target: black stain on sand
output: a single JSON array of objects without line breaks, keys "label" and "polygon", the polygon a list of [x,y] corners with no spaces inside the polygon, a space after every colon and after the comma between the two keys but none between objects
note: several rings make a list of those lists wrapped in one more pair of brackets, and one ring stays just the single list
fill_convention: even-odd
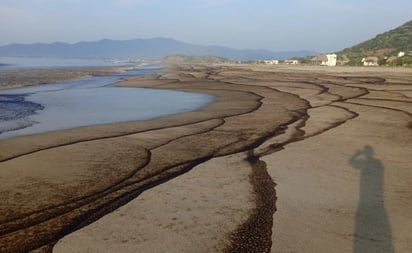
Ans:
[{"label": "black stain on sand", "polygon": [[237,230],[232,233],[231,238],[231,245],[223,252],[230,253],[267,253],[271,251],[272,242],[271,239],[273,223],[273,216],[276,210],[276,197],[275,184],[267,171],[266,163],[255,156],[253,150],[249,150],[247,160],[252,167],[252,172],[250,176],[250,180],[255,194],[255,201],[256,207],[246,222],[240,226]]},{"label": "black stain on sand", "polygon": [[5,132],[21,129],[28,127],[35,123],[35,122],[27,120],[21,120],[23,119],[27,119],[27,117],[34,114],[38,111],[44,109],[43,105],[26,100],[26,95],[2,94],[0,94],[0,133]]}]

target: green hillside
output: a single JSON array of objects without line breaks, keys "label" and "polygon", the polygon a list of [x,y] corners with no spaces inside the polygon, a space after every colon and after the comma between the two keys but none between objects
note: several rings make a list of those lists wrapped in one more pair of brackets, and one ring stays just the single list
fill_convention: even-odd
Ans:
[{"label": "green hillside", "polygon": [[379,57],[380,63],[385,64],[385,58],[392,56],[396,56],[398,52],[403,51],[408,55],[412,54],[412,20],[399,27],[384,33],[378,35],[374,38],[361,43],[354,46],[350,48],[347,48],[342,51],[338,52],[339,55],[346,55],[350,60],[349,65],[358,65],[361,63],[361,59],[365,57],[372,56]]}]

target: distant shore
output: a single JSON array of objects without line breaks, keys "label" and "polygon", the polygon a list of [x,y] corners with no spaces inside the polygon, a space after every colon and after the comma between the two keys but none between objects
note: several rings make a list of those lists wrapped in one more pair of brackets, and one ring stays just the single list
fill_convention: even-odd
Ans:
[{"label": "distant shore", "polygon": [[66,67],[64,68],[43,68],[23,69],[18,69],[4,70],[0,69],[0,89],[7,89],[16,88],[35,85],[48,84],[63,81],[77,79],[92,76],[109,75],[123,72],[126,68],[118,67],[88,67],[84,68],[76,67]]},{"label": "distant shore", "polygon": [[[198,111],[174,115],[153,120],[87,127],[9,139],[0,141],[0,196],[5,204],[0,206],[0,252],[28,251],[36,249],[42,252],[76,252],[267,252],[350,252],[354,250],[373,249],[377,252],[412,252],[410,243],[412,198],[410,169],[412,105],[412,73],[358,68],[282,67],[248,65],[170,65],[162,76],[133,78],[118,84],[124,86],[184,90],[211,94],[217,96],[216,102]],[[378,228],[374,220],[382,221]]]}]

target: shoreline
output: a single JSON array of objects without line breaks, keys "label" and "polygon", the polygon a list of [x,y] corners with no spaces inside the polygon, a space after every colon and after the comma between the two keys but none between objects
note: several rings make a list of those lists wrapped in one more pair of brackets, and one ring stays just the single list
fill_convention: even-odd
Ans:
[{"label": "shoreline", "polygon": [[[308,70],[291,68],[273,68],[262,66],[212,66],[186,65],[169,68],[166,75],[156,77],[132,78],[120,84],[126,86],[184,90],[211,93],[218,97],[216,102],[198,111],[141,122],[132,122],[81,128],[0,141],[0,178],[13,178],[1,188],[0,195],[9,204],[1,210],[0,233],[1,251],[26,250],[42,247],[44,251],[50,251],[55,243],[57,252],[81,252],[102,245],[123,245],[125,252],[136,252],[140,246],[152,253],[163,247],[179,253],[179,245],[202,253],[214,248],[218,252],[229,252],[237,247],[241,251],[257,244],[264,247],[258,252],[298,251],[318,252],[334,244],[339,245],[339,252],[348,252],[354,243],[360,247],[385,247],[391,244],[399,251],[409,249],[406,222],[395,210],[408,210],[412,203],[393,194],[401,190],[406,197],[412,194],[405,188],[412,177],[405,167],[409,160],[407,145],[411,119],[410,112],[398,114],[393,110],[404,111],[411,102],[410,73],[378,72],[357,70],[349,73],[321,68]],[[358,202],[356,194],[356,171],[347,169],[350,152],[344,148],[363,142],[373,145],[384,164],[397,163],[396,173],[383,175],[393,184],[384,191],[391,196],[387,215],[392,221],[391,240],[378,243],[358,241],[354,233],[367,233],[353,227],[351,222]],[[171,201],[185,205],[187,209],[176,208],[182,227],[175,232],[176,223],[169,227],[154,223],[150,225],[152,238],[143,242],[138,238],[121,238],[122,230],[114,225],[122,217],[131,227],[134,221],[141,221],[145,215],[143,207],[160,205],[154,199],[164,200],[168,195],[171,199],[163,204],[167,208]],[[258,209],[258,196],[250,186],[264,187],[274,182],[276,186],[276,207],[277,211],[263,223],[274,231],[259,230],[262,234],[250,234],[247,241],[241,236],[236,239],[236,232]],[[201,208],[194,202],[178,202],[190,197],[191,188],[209,184],[218,178],[233,178],[233,182],[222,182],[221,195],[204,197],[209,206]],[[248,156],[261,167],[265,162],[270,177],[258,183],[244,183],[246,171],[253,172],[253,166],[242,163]],[[219,209],[211,216],[223,218],[219,222],[230,221],[225,229],[207,225],[208,216],[202,216],[212,205]],[[215,239],[208,237],[193,227],[183,225],[194,222],[184,219],[194,208],[199,212],[194,217],[195,223],[209,228]],[[233,210],[236,191],[241,191],[250,200]],[[372,114],[373,110],[384,110],[389,118],[384,125]],[[175,233],[177,237],[163,245],[158,245],[158,236]],[[242,175],[237,175],[230,164],[241,164],[246,169]],[[345,171],[342,179],[336,171],[327,169],[335,159],[335,166]],[[168,212],[156,211],[151,221],[168,217]],[[392,160],[383,152],[387,147],[399,158]],[[195,230],[198,238],[208,238],[205,245],[195,244]],[[62,164],[63,176],[53,170],[55,164]],[[113,233],[112,239],[105,241],[105,231]],[[205,170],[212,170],[222,166],[211,174],[198,174]],[[346,201],[344,209],[334,196]],[[310,156],[325,159],[321,165]],[[227,201],[225,205],[213,205],[221,199]],[[352,137],[353,130],[367,128],[360,132]],[[81,229],[58,241],[66,234],[80,228]],[[264,236],[269,244],[258,243]],[[328,217],[328,223],[322,223],[322,217]],[[179,185],[186,191],[173,190]],[[31,198],[40,194],[42,199]],[[17,182],[25,182],[25,188]],[[252,227],[260,222],[252,221]],[[358,221],[364,222],[367,216]],[[335,185],[341,192],[334,190]]]},{"label": "shoreline", "polygon": [[[116,84],[126,77],[131,78],[133,74],[140,76],[146,72],[135,71],[125,75],[97,77],[78,81],[69,81],[62,83],[32,87],[8,91],[4,93],[0,91],[0,106],[5,114],[0,116],[0,139],[5,139],[13,137],[71,129],[82,127],[142,121],[147,121],[158,118],[196,110],[214,102],[215,98],[206,94],[201,94],[190,92],[141,88],[122,87]],[[18,126],[20,130],[15,132],[13,126]],[[25,129],[27,125],[33,127]],[[56,120],[60,118],[66,121]],[[107,103],[103,101],[111,101]]]}]

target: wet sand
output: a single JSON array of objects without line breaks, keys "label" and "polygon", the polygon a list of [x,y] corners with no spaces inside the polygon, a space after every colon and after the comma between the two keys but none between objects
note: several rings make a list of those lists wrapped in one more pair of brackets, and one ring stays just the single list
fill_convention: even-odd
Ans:
[{"label": "wet sand", "polygon": [[412,72],[387,69],[244,66],[170,66],[165,76],[133,78],[120,84],[127,86],[175,89],[213,94],[219,98],[216,102],[198,111],[146,121],[88,127],[9,139],[0,141],[0,196],[5,204],[0,206],[0,252],[23,252],[37,249],[39,252],[69,252],[222,252],[411,252],[412,216],[409,212],[412,206],[411,136]]}]

